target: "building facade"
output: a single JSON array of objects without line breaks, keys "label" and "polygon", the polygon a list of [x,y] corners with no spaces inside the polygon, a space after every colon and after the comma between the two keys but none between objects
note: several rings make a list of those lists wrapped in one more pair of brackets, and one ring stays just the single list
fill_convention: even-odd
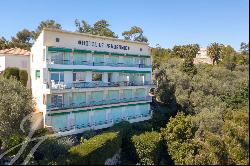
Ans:
[{"label": "building facade", "polygon": [[16,67],[22,70],[26,70],[28,74],[28,76],[27,87],[30,88],[31,81],[30,80],[30,53],[29,51],[18,48],[9,48],[11,49],[6,49],[0,50],[0,73],[4,71],[7,67]]},{"label": "building facade", "polygon": [[147,120],[151,118],[152,114],[150,107],[151,98],[149,95],[149,89],[153,86],[151,82],[152,67],[152,63],[148,44],[139,42],[127,41],[118,39],[66,31],[48,29],[44,29],[32,47],[31,52],[31,85],[33,95],[36,101],[37,109],[43,113],[44,127],[50,127],[56,132],[60,132],[71,131],[80,132],[91,129],[99,129],[109,127],[123,120],[131,122],[135,122]]},{"label": "building facade", "polygon": [[199,52],[198,53],[194,59],[194,64],[201,64],[202,63],[213,64],[213,63],[212,59],[208,56],[207,52],[207,48],[200,48]]}]

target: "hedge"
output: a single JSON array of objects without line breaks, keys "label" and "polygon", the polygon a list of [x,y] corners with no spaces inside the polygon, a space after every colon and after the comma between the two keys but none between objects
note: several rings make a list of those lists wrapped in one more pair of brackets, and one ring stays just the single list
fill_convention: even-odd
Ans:
[{"label": "hedge", "polygon": [[8,79],[12,76],[13,77],[14,77],[18,80],[20,80],[19,73],[19,69],[15,67],[9,67],[5,69],[4,72],[4,77]]},{"label": "hedge", "polygon": [[159,159],[161,148],[160,149],[161,142],[161,138],[160,133],[156,132],[145,132],[145,133],[140,135],[136,135],[132,137],[132,141],[135,147],[139,164],[142,165],[158,165],[160,159]]},{"label": "hedge", "polygon": [[28,78],[28,74],[26,70],[20,70],[19,73],[20,82],[26,87],[27,85]]},{"label": "hedge", "polygon": [[19,70],[19,68],[13,67],[9,67],[5,69],[3,73],[3,76],[8,79],[11,77],[15,77],[16,79],[22,83],[22,85],[26,87],[27,85],[28,78],[28,74],[26,70]]},{"label": "hedge", "polygon": [[88,140],[86,140],[81,144],[73,147],[69,149],[69,155],[65,162],[68,164],[95,165],[103,165],[107,159],[113,156],[120,149],[122,141],[121,140],[122,138],[119,132],[112,131],[110,132],[106,132],[102,134],[94,136],[94,137]]}]

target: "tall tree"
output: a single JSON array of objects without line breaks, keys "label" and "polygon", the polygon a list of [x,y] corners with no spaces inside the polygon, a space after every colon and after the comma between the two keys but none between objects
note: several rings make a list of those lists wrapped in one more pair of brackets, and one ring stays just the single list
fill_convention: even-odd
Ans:
[{"label": "tall tree", "polygon": [[181,58],[185,58],[190,57],[195,58],[200,48],[198,44],[190,44],[186,45],[174,46],[172,50],[173,50],[172,52],[173,56],[176,56]]},{"label": "tall tree", "polygon": [[152,65],[153,70],[159,68],[159,66],[163,63],[165,63],[171,56],[171,49],[168,49],[162,48],[158,45],[157,44],[156,48],[152,48],[151,51],[153,62],[153,67]]},{"label": "tall tree", "polygon": [[[34,104],[32,100],[32,95],[30,91],[23,86],[20,82],[13,78],[7,79],[1,76],[0,81],[0,118],[1,116],[0,125],[0,138],[3,142],[7,142],[11,136],[15,135],[16,134],[25,134],[21,131],[20,126],[22,121],[25,117],[25,116],[30,114],[32,112]],[[25,128],[28,133],[27,129],[29,129],[29,124],[25,122],[24,130]]]},{"label": "tall tree", "polygon": [[81,23],[77,18],[75,21],[76,31],[82,33],[87,33],[95,35],[110,37],[117,38],[119,37],[109,28],[111,26],[108,23],[108,21],[103,19],[96,22],[95,22],[93,26],[89,25],[86,21],[82,20]]},{"label": "tall tree", "polygon": [[3,37],[1,37],[0,40],[0,50],[3,49],[9,48],[8,47],[8,41]]},{"label": "tall tree", "polygon": [[148,42],[148,39],[143,35],[143,31],[140,27],[134,26],[128,31],[124,31],[122,34],[122,37],[123,35],[125,40],[130,40],[142,42]]},{"label": "tall tree", "polygon": [[189,57],[186,57],[182,66],[182,71],[186,73],[191,76],[195,75],[197,73],[197,69],[194,64],[193,61],[193,57],[191,56],[187,56]]},{"label": "tall tree", "polygon": [[249,43],[246,43],[242,42],[240,46],[241,53],[244,54],[249,54]]},{"label": "tall tree", "polygon": [[236,54],[236,52],[232,46],[228,45],[224,46],[223,44],[221,47],[221,59],[223,60],[228,56],[234,56],[232,55]]},{"label": "tall tree", "polygon": [[92,27],[85,21],[83,20],[80,22],[77,18],[75,21],[75,25],[77,29],[76,31],[78,32],[85,33],[91,33],[91,31]]},{"label": "tall tree", "polygon": [[18,32],[16,35],[16,37],[12,37],[11,41],[9,43],[9,47],[13,48],[16,47],[28,50],[30,50],[30,49],[32,45],[32,32],[28,31],[30,30],[24,29],[23,30]]},{"label": "tall tree", "polygon": [[208,55],[212,58],[213,62],[213,64],[216,62],[218,64],[221,57],[220,58],[221,52],[221,48],[222,50],[223,45],[215,42],[211,44],[207,47],[207,51]]},{"label": "tall tree", "polygon": [[36,30],[34,31],[33,32],[33,38],[36,39],[39,35],[40,33],[43,29],[44,28],[58,29],[62,29],[61,24],[58,23],[54,20],[44,20],[46,21],[41,21]]},{"label": "tall tree", "polygon": [[116,36],[115,34],[110,28],[109,30],[109,26],[110,26],[106,20],[100,20],[98,21],[93,25],[92,32],[93,35],[97,35],[109,37],[118,38],[117,34]]}]

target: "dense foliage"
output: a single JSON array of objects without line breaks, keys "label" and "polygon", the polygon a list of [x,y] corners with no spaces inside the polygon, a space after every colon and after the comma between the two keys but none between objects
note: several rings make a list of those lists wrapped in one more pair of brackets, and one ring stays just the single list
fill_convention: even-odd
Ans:
[{"label": "dense foliage", "polygon": [[19,70],[19,68],[13,67],[10,67],[6,68],[3,72],[3,76],[8,79],[12,77],[16,79],[22,83],[24,87],[25,86],[26,88],[28,79],[28,74],[26,70]]},{"label": "dense foliage", "polygon": [[80,23],[80,21],[76,19],[75,21],[75,25],[77,29],[76,31],[82,33],[88,33],[94,35],[104,36],[109,37],[118,38],[117,34],[116,36],[115,34],[109,27],[111,26],[109,25],[107,20],[100,20],[96,22],[95,22],[93,26],[89,25],[86,21],[82,20]]},{"label": "dense foliage", "polygon": [[28,74],[26,70],[20,70],[19,73],[20,82],[26,87],[27,85],[28,78]]},{"label": "dense foliage", "polygon": [[[1,77],[0,78],[0,118],[1,116],[0,126],[1,130],[0,131],[0,138],[1,138],[3,142],[7,143],[10,137],[16,135],[24,135],[26,134],[22,132],[20,128],[21,121],[28,115],[32,112],[33,108],[33,103],[32,98],[31,91],[27,89],[19,82],[13,78],[8,79]],[[28,123],[24,123],[24,128],[28,133],[27,129],[29,129],[29,123],[27,122]]]},{"label": "dense foliage", "polygon": [[143,35],[143,31],[140,27],[134,26],[132,27],[131,28],[131,29],[127,31],[125,31],[122,33],[122,37],[123,35],[125,40],[130,40],[142,42],[146,42],[149,40]]},{"label": "dense foliage", "polygon": [[112,157],[119,149],[121,145],[121,137],[119,136],[119,132],[108,132],[93,137],[88,140],[85,141],[81,144],[73,147],[69,150],[69,154],[70,158],[68,162],[71,164],[78,164],[89,165],[100,164],[104,164],[105,160],[108,158]]},{"label": "dense foliage", "polygon": [[139,160],[139,164],[142,165],[155,165],[159,163],[158,159],[160,152],[160,143],[161,137],[159,133],[157,132],[146,132],[138,136],[136,136],[136,135],[132,137],[132,141],[135,147]]},{"label": "dense foliage", "polygon": [[[162,103],[168,104],[174,97],[176,100],[176,105],[180,112],[167,123],[166,127],[162,128],[161,133],[166,143],[166,149],[173,160],[175,164],[193,164],[197,165],[212,164],[249,164],[249,125],[248,127],[249,117],[248,101],[249,93],[249,65],[243,65],[249,62],[238,64],[236,58],[230,59],[237,54],[229,47],[220,46],[222,50],[219,55],[222,56],[222,64],[213,66],[204,64],[195,65],[197,72],[191,75],[183,67],[187,66],[185,60],[177,58],[169,58],[166,63],[161,63],[155,73],[155,79],[158,85],[155,91],[156,99]],[[227,55],[230,51],[231,55]],[[173,96],[171,98],[166,96]]]}]

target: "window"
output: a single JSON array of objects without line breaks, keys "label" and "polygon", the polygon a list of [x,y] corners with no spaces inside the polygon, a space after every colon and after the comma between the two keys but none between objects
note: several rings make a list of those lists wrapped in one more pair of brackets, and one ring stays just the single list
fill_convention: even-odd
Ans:
[{"label": "window", "polygon": [[51,104],[57,106],[55,107],[59,107],[62,106],[63,102],[63,96],[61,95],[52,95],[51,98]]},{"label": "window", "polygon": [[40,78],[40,70],[36,70],[36,74],[35,72],[36,76],[35,74],[36,77],[37,78],[35,79]]},{"label": "window", "polygon": [[51,82],[53,80],[55,83],[64,82],[64,73],[62,72],[52,72],[51,75]]},{"label": "window", "polygon": [[92,75],[92,81],[102,81],[102,74],[101,73],[93,72]]},{"label": "window", "polygon": [[59,42],[61,40],[58,38],[56,38],[56,42]]},{"label": "window", "polygon": [[111,82],[112,80],[112,73],[108,73],[108,82]]},{"label": "window", "polygon": [[73,75],[73,81],[85,81],[85,74],[82,72],[74,72]]}]

